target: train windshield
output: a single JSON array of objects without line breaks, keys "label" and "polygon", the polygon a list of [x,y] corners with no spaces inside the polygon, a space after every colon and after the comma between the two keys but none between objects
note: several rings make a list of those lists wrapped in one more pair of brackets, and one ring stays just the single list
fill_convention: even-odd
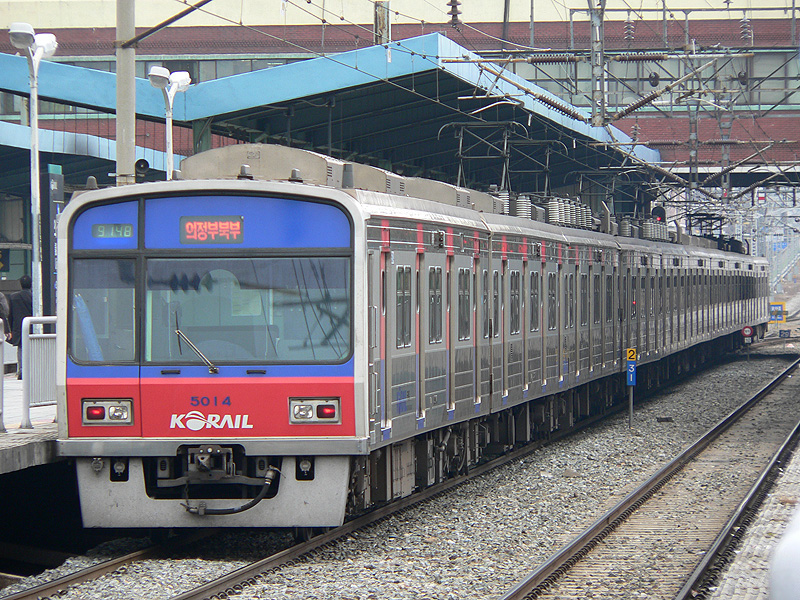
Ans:
[{"label": "train windshield", "polygon": [[[201,358],[185,341],[189,340],[213,363],[248,362],[282,362],[287,363],[340,362],[349,357],[351,346],[351,318],[350,259],[343,257],[278,258],[151,259],[146,262],[146,289],[144,313],[144,363],[201,363]],[[177,329],[184,333],[185,339],[176,334]]]}]

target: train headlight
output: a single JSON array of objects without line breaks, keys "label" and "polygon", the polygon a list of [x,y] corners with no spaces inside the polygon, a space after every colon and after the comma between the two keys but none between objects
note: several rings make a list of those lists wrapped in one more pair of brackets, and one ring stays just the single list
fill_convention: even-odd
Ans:
[{"label": "train headlight", "polygon": [[110,420],[119,421],[129,420],[129,410],[128,406],[122,405],[118,406],[110,406],[108,411],[108,415]]},{"label": "train headlight", "polygon": [[133,422],[132,407],[133,399],[82,399],[82,421],[84,425],[131,425]]},{"label": "train headlight", "polygon": [[314,423],[336,424],[341,423],[341,402],[340,398],[334,398],[317,397],[313,398],[289,398],[290,410],[290,422],[295,424]]},{"label": "train headlight", "polygon": [[312,405],[306,404],[294,404],[292,412],[293,418],[297,420],[305,420],[312,419],[314,415],[314,410]]}]

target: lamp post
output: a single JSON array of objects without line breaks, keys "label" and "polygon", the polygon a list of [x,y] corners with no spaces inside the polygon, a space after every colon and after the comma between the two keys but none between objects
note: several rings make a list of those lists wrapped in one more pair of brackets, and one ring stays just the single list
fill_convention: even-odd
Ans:
[{"label": "lamp post", "polygon": [[148,74],[148,79],[153,86],[162,90],[165,102],[166,118],[166,157],[167,161],[166,176],[167,181],[172,179],[173,165],[173,145],[172,126],[173,104],[175,96],[178,92],[182,92],[188,89],[191,82],[191,78],[189,73],[185,71],[178,71],[170,73],[170,71],[164,67],[158,66],[152,66]]},{"label": "lamp post", "polygon": [[41,232],[40,205],[40,182],[38,124],[38,71],[41,60],[53,55],[58,47],[55,35],[50,33],[36,34],[30,23],[11,23],[9,30],[10,41],[14,47],[24,52],[28,60],[30,87],[29,117],[31,132],[31,216],[32,258],[32,293],[33,299],[32,312],[34,317],[43,316],[42,297]]}]

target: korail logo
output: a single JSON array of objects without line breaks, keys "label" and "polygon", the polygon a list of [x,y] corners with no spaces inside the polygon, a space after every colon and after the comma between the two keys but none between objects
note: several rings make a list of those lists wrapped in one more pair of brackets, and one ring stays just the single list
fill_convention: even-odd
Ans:
[{"label": "korail logo", "polygon": [[252,429],[253,425],[248,423],[249,415],[227,415],[211,414],[205,415],[199,411],[189,411],[188,413],[182,414],[172,414],[169,427],[172,429],[188,429],[192,431],[199,431],[203,429]]}]

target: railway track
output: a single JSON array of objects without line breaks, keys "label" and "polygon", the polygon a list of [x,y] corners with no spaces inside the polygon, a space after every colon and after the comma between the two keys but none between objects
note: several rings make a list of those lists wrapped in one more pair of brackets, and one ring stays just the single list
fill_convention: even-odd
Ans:
[{"label": "railway track", "polygon": [[113,573],[119,569],[134,562],[167,555],[191,544],[207,538],[215,533],[213,530],[199,530],[176,538],[166,542],[152,545],[123,555],[116,558],[101,562],[68,575],[4,597],[3,600],[36,600],[56,596],[69,587],[85,582],[95,580],[109,573]]},{"label": "railway track", "polygon": [[[476,467],[471,468],[469,474],[456,477],[407,497],[373,510],[342,525],[226,574],[205,584],[175,596],[170,600],[202,600],[212,598],[222,598],[232,595],[283,567],[312,556],[322,548],[359,530],[424,502],[436,496],[446,493],[471,479],[479,477],[492,470],[520,459],[544,445],[571,435],[625,409],[624,404],[619,404],[605,413],[580,422],[572,429],[554,433],[550,439],[533,443],[503,455]],[[194,542],[207,538],[215,532],[201,531],[161,544],[157,544],[86,568],[61,578],[3,597],[3,600],[39,600],[50,597],[58,597],[72,586],[99,579],[105,575],[120,571],[137,562],[167,556]]]},{"label": "railway track", "polygon": [[[602,517],[503,596],[501,600],[591,598],[620,598],[645,597],[653,599],[695,598],[713,570],[712,555],[723,552],[733,537],[732,533],[744,512],[756,506],[759,493],[752,482],[763,483],[769,479],[768,474],[796,442],[800,426],[797,421],[795,406],[800,388],[800,379],[788,377],[800,363],[795,361],[775,379]],[[710,478],[720,478],[727,483],[722,494],[718,486],[706,486]]]},{"label": "railway track", "polygon": [[[173,600],[184,600],[206,598],[220,598],[234,595],[239,591],[268,577],[286,566],[311,559],[318,553],[324,551],[326,546],[351,535],[358,535],[358,530],[450,490],[474,477],[478,477],[493,469],[510,462],[516,461],[547,443],[576,432],[572,430],[544,442],[540,442],[507,454],[471,470],[469,475],[454,479],[372,512],[304,543],[283,550],[266,558],[246,565],[206,584],[173,597]],[[170,555],[173,550],[160,546],[130,554],[85,570],[75,575],[7,597],[14,600],[42,598],[59,594],[70,586],[95,579],[116,571],[122,572],[138,561]],[[580,423],[582,429],[599,420],[598,418]],[[617,410],[625,410],[623,404]]]}]

